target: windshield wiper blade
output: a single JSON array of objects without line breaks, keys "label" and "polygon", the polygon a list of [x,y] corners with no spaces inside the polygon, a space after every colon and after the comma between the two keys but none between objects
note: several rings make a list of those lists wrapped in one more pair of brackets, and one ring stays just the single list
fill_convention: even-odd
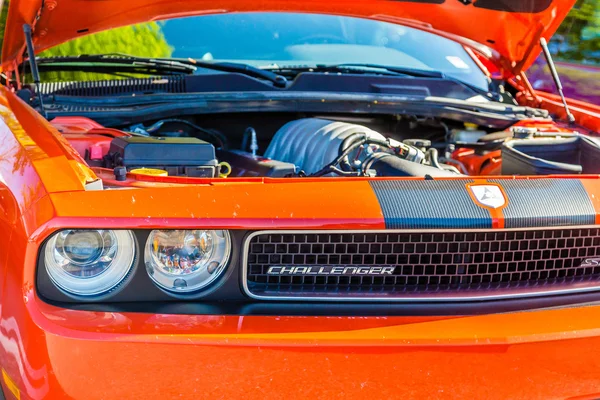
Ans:
[{"label": "windshield wiper blade", "polygon": [[283,88],[287,86],[287,79],[283,76],[277,74],[268,70],[258,68],[248,64],[231,62],[211,62],[189,58],[187,59],[168,59],[171,60],[176,60],[177,62],[188,63],[191,65],[202,68],[225,72],[238,73],[272,82],[275,86]]},{"label": "windshield wiper blade", "polygon": [[442,72],[433,70],[426,70],[409,68],[403,67],[382,65],[378,64],[363,63],[345,63],[341,64],[325,66],[323,68],[341,69],[345,68],[349,70],[362,68],[386,71],[400,75],[429,78],[445,78],[446,76]]},{"label": "windshield wiper blade", "polygon": [[248,64],[228,62],[211,62],[189,58],[149,58],[132,56],[120,53],[111,53],[109,54],[87,55],[60,57],[38,58],[38,66],[47,70],[51,69],[56,70],[65,69],[124,70],[130,72],[166,72],[193,73],[199,68],[234,73],[238,73],[272,82],[276,87],[287,87],[287,78],[269,71],[260,69]]},{"label": "windshield wiper blade", "polygon": [[99,55],[90,55],[68,56],[46,57],[37,58],[37,63],[39,68],[45,70],[91,70],[98,71],[100,70],[109,71],[113,70],[140,73],[157,73],[170,72],[188,74],[193,73],[198,68],[192,65],[176,61],[160,59],[138,57],[115,54],[103,54]]},{"label": "windshield wiper blade", "polygon": [[486,90],[477,87],[469,83],[450,76],[440,71],[409,68],[400,66],[391,66],[378,64],[364,63],[345,63],[341,64],[331,64],[327,65],[323,64],[309,65],[288,65],[280,66],[275,64],[273,65],[262,67],[266,70],[273,71],[289,76],[295,77],[302,72],[331,72],[387,75],[405,77],[442,79],[452,81],[464,86],[485,97],[497,101],[499,96],[501,101],[502,99],[498,92],[491,87]]},{"label": "windshield wiper blade", "polygon": [[280,66],[276,65],[264,67],[264,70],[279,71],[289,71],[293,73],[308,72],[342,72],[371,73],[387,75],[432,78],[446,78],[445,74],[439,71],[416,69],[404,67],[365,63],[343,63],[341,64],[317,64],[313,66],[306,65],[298,66]]}]

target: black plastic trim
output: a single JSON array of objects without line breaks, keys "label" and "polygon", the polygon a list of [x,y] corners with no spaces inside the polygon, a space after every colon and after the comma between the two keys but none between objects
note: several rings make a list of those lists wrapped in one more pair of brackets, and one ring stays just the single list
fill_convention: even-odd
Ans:
[{"label": "black plastic trim", "polygon": [[513,13],[538,13],[546,10],[552,5],[552,0],[479,0],[474,3],[474,7],[478,8],[482,8],[495,11],[499,11]]},{"label": "black plastic trim", "polygon": [[253,315],[268,316],[430,316],[457,315],[477,315],[537,310],[551,308],[580,307],[596,305],[600,305],[600,292],[591,293],[513,300],[490,301],[437,304],[429,303],[396,304],[386,303],[376,304],[354,303],[326,303],[284,302],[279,303],[250,301],[242,302],[158,302],[66,304],[58,302],[50,302],[55,306],[87,311],[118,312],[125,312],[155,314],[190,315],[230,315],[249,316]]}]

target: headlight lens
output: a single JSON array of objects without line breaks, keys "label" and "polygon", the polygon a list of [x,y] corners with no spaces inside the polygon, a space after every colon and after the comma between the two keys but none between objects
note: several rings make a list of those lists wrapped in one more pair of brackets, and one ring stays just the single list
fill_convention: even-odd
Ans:
[{"label": "headlight lens", "polygon": [[146,244],[145,259],[148,274],[158,286],[172,293],[187,293],[196,291],[205,287],[217,279],[224,272],[230,253],[230,238],[228,232],[223,230],[154,230],[150,234]]},{"label": "headlight lens", "polygon": [[100,296],[113,290],[119,286],[131,272],[134,266],[135,254],[135,243],[131,231],[93,230],[64,230],[51,237],[46,246],[45,253],[45,265],[49,276],[54,284],[68,294],[76,296]]}]

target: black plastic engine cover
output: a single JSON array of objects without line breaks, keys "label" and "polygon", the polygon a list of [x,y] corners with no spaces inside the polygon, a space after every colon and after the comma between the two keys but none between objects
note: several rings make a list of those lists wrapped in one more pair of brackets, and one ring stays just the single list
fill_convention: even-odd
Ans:
[{"label": "black plastic engine cover", "polygon": [[124,166],[129,170],[143,167],[164,169],[171,175],[181,175],[199,177],[213,177],[217,175],[219,169],[214,146],[209,143],[196,138],[160,137],[120,137],[112,140],[108,158],[105,162],[107,167]]},{"label": "black plastic engine cover", "polygon": [[220,161],[226,162],[230,164],[232,171],[231,176],[238,177],[255,177],[259,176],[270,177],[286,177],[294,175],[296,168],[294,164],[270,159],[258,156],[254,156],[250,153],[237,150],[223,150],[219,149],[217,154]]}]

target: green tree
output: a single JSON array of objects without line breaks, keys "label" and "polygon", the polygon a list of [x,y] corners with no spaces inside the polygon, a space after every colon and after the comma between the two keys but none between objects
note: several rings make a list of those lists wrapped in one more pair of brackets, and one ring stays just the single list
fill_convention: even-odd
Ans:
[{"label": "green tree", "polygon": [[0,0],[2,4],[2,8],[0,11],[0,44],[3,43],[3,39],[5,28],[8,11],[8,8],[9,0],[4,0],[3,4],[2,0]]},{"label": "green tree", "polygon": [[[40,53],[39,57],[70,56],[85,54],[122,53],[145,57],[170,57],[173,51],[167,42],[161,29],[162,24],[157,22],[152,22],[117,28],[81,37],[64,43]],[[46,72],[42,74],[43,81],[59,81],[116,79],[120,76],[90,72],[66,71],[59,72]],[[4,36],[5,27],[9,4],[9,0],[4,0],[0,16],[0,44]]]},{"label": "green tree", "polygon": [[555,36],[556,48],[556,58],[560,60],[572,62],[583,62],[596,64],[600,64],[600,1],[596,0],[578,0],[575,5],[559,28]]},{"label": "green tree", "polygon": [[[173,50],[167,42],[161,30],[161,24],[156,22],[150,22],[108,30],[72,40],[40,53],[39,57],[70,56],[89,54],[122,53],[143,57],[170,57]],[[66,71],[58,72],[45,72],[42,77],[44,81],[100,80],[105,79],[114,79],[115,75],[90,72]]]}]

